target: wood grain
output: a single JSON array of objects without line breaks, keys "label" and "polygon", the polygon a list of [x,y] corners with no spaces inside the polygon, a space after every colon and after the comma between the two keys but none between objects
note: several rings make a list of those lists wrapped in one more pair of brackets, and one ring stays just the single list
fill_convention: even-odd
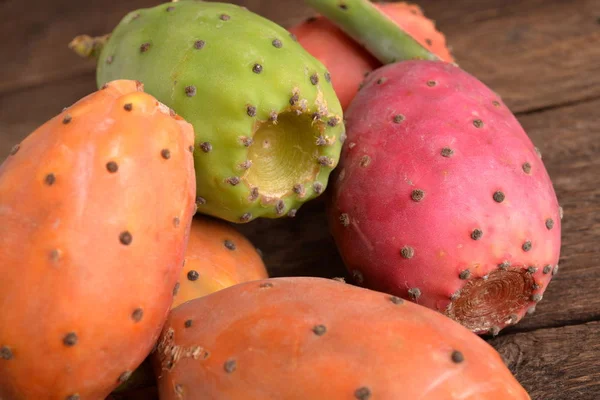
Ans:
[{"label": "wood grain", "polygon": [[417,0],[427,15],[437,21],[438,28],[445,33],[460,66],[473,74],[501,95],[513,112],[523,112],[600,96],[600,27],[598,20],[600,13],[600,2],[596,0],[559,1],[537,0],[516,0],[454,1],[450,7],[447,2],[434,0]]},{"label": "wood grain", "polygon": [[549,329],[542,329],[531,332],[515,334],[497,338],[490,341],[503,357],[509,368],[529,393],[533,400],[597,400],[600,396],[600,340],[600,322],[596,321],[585,324]]},{"label": "wood grain", "polygon": [[[600,96],[600,30],[600,2],[593,0],[555,1],[539,0],[484,0],[478,1],[458,0],[450,7],[444,2],[433,0],[415,0],[446,35],[461,66],[478,77],[501,95],[509,107],[516,113],[594,98]],[[127,12],[142,7],[150,7],[164,2],[157,0],[133,0],[125,2],[111,2],[109,6],[99,1],[88,2],[68,0],[32,1],[35,6],[19,0],[11,0],[0,3],[0,36],[19,39],[0,41],[0,54],[10,55],[10,62],[0,64],[0,93],[62,79],[94,70],[94,61],[80,59],[67,48],[68,42],[78,34],[101,35],[111,31]],[[230,0],[287,27],[299,22],[313,13],[298,0]]]}]

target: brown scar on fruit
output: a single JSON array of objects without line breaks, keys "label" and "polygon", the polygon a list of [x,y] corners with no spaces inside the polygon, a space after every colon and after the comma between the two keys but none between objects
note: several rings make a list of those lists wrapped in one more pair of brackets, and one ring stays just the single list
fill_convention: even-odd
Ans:
[{"label": "brown scar on fruit", "polygon": [[175,332],[173,328],[169,328],[165,334],[161,338],[155,350],[158,354],[162,370],[171,371],[181,359],[190,358],[196,360],[206,360],[210,354],[204,346],[197,345],[186,347],[175,344]]},{"label": "brown scar on fruit", "polygon": [[49,254],[49,257],[50,261],[55,263],[59,261],[61,257],[62,252],[58,249],[52,249]]},{"label": "brown scar on fruit", "polygon": [[312,330],[313,331],[315,335],[320,336],[324,335],[327,331],[327,329],[325,325],[321,324],[317,325],[315,325]]},{"label": "brown scar on fruit", "polygon": [[317,158],[317,162],[322,166],[324,166],[332,168],[335,166],[335,160],[332,158],[325,156],[320,156]]},{"label": "brown scar on fruit", "polygon": [[319,182],[315,182],[313,185],[313,189],[316,194],[320,194],[322,193],[324,189],[324,185],[323,184]]},{"label": "brown scar on fruit", "polygon": [[354,281],[357,285],[362,285],[364,282],[364,277],[362,273],[358,270],[353,270],[351,274]]},{"label": "brown scar on fruit", "polygon": [[318,146],[329,146],[334,144],[336,140],[335,136],[331,137],[326,135],[320,135],[320,136],[316,138],[316,140],[315,144]]},{"label": "brown scar on fruit", "polygon": [[409,298],[413,301],[416,301],[420,297],[422,293],[420,289],[418,288],[410,288],[408,291]]},{"label": "brown scar on fruit", "polygon": [[508,315],[516,315],[532,301],[534,279],[527,269],[506,267],[505,269],[496,269],[489,273],[487,279],[477,278],[468,280],[457,296],[453,298],[445,311],[446,316],[462,324],[472,331],[479,332],[488,331],[497,326],[504,326]]},{"label": "brown scar on fruit", "polygon": [[248,197],[248,200],[251,202],[255,201],[259,196],[259,191],[258,187],[253,187],[250,191],[250,193]]},{"label": "brown scar on fruit", "polygon": [[360,166],[363,167],[368,167],[371,162],[371,158],[367,155],[365,155],[361,158],[360,162]]},{"label": "brown scar on fruit", "polygon": [[345,227],[349,226],[350,222],[350,218],[348,214],[344,213],[342,213],[339,218],[340,219],[340,223]]},{"label": "brown scar on fruit", "polygon": [[285,203],[282,201],[284,200],[281,200],[277,201],[275,208],[277,215],[279,215],[283,214],[285,207]]},{"label": "brown scar on fruit", "polygon": [[415,252],[413,248],[409,246],[405,246],[401,249],[400,253],[403,258],[407,259],[411,259],[414,255]]},{"label": "brown scar on fruit", "polygon": [[301,198],[305,196],[305,189],[303,185],[301,184],[296,184],[293,188],[293,192],[295,193]]},{"label": "brown scar on fruit", "polygon": [[252,165],[252,161],[251,160],[247,160],[240,164],[239,163],[239,168],[243,170],[245,170],[249,169]]},{"label": "brown scar on fruit", "polygon": [[411,192],[411,197],[413,201],[417,202],[422,201],[425,196],[425,192],[422,190],[420,189],[416,189]]}]

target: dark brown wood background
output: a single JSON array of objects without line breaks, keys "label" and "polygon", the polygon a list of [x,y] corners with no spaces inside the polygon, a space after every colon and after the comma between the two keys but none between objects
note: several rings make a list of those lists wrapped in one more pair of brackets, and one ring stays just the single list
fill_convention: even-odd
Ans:
[{"label": "dark brown wood background", "polygon": [[[600,399],[600,4],[600,0],[414,0],[446,35],[459,64],[498,92],[516,114],[535,144],[540,149],[564,210],[563,241],[559,272],[549,287],[535,314],[489,341],[504,357],[508,365],[535,400]],[[0,8],[0,160],[4,159],[11,147],[38,126],[80,98],[95,90],[94,62],[78,58],[66,45],[77,34],[101,35],[110,31],[129,10],[159,4],[157,0],[1,0]],[[262,250],[272,276],[291,275],[343,276],[344,269],[327,229],[321,200],[303,206],[294,220],[259,220],[239,228]],[[311,15],[301,0],[232,0],[287,27]]]}]

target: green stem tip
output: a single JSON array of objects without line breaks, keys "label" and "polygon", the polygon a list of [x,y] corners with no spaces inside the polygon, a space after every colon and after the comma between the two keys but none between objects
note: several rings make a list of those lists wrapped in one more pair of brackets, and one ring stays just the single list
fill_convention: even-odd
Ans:
[{"label": "green stem tip", "polygon": [[107,34],[102,36],[97,37],[93,37],[86,35],[80,35],[76,37],[69,43],[68,47],[81,57],[86,58],[98,58],[104,46],[108,40],[111,34]]},{"label": "green stem tip", "polygon": [[439,60],[439,57],[429,51],[403,30],[391,19],[378,9],[368,0],[304,0],[308,5],[333,22],[342,30],[356,41],[374,56],[383,64],[388,64],[400,61],[412,59]]}]

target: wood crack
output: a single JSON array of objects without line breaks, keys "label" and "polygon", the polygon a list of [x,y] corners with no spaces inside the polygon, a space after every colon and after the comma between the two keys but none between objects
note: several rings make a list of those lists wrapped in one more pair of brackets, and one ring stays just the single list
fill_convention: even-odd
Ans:
[{"label": "wood crack", "polygon": [[514,113],[517,117],[536,114],[559,109],[564,108],[580,105],[598,100],[600,99],[600,94],[596,95],[593,95],[574,100],[545,105],[545,106],[535,108],[527,109]]}]

